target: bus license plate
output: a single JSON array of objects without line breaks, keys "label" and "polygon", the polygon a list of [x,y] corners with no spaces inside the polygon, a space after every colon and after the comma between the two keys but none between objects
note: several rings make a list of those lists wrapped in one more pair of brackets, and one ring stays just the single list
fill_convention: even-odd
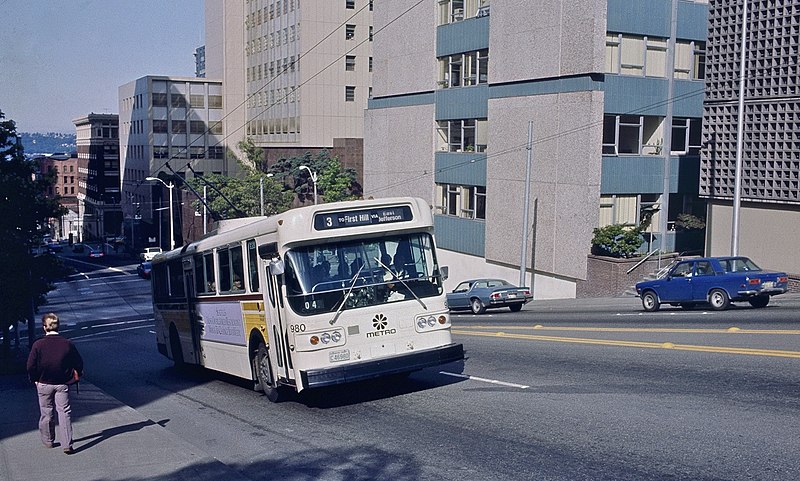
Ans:
[{"label": "bus license plate", "polygon": [[345,350],[333,351],[329,353],[329,362],[338,362],[350,360],[350,351],[346,349]]}]

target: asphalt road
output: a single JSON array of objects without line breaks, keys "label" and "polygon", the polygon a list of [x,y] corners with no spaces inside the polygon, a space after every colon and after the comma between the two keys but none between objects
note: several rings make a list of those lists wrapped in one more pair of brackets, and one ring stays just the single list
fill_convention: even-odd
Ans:
[{"label": "asphalt road", "polygon": [[499,311],[480,316],[466,314],[454,316],[454,337],[465,346],[467,358],[463,366],[452,364],[415,373],[405,379],[396,378],[309,392],[285,403],[271,404],[247,383],[196,368],[178,372],[155,348],[148,282],[135,277],[135,264],[110,270],[88,266],[50,295],[50,307],[68,320],[65,334],[73,338],[86,359],[88,380],[193,445],[252,479],[530,480],[685,480],[800,479],[800,348],[800,295],[777,297],[765,310],[740,307],[723,312],[671,309],[643,314],[637,299],[536,301],[518,313]]}]

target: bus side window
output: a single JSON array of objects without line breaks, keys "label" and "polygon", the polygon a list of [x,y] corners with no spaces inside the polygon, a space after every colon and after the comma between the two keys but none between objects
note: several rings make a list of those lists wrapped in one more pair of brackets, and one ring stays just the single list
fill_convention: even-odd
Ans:
[{"label": "bus side window", "polygon": [[204,259],[205,271],[206,275],[205,277],[206,285],[204,291],[208,293],[215,293],[216,291],[214,269],[213,257],[213,253],[209,253],[204,255]]},{"label": "bus side window", "polygon": [[220,292],[226,292],[231,290],[231,281],[230,262],[229,249],[218,249],[217,254],[219,278],[219,283],[218,287]]},{"label": "bus side window", "polygon": [[248,240],[247,243],[248,265],[248,271],[250,283],[250,288],[252,292],[257,292],[260,290],[258,273],[258,255],[255,240]]},{"label": "bus side window", "polygon": [[241,291],[244,290],[243,259],[242,252],[242,248],[240,245],[230,249],[230,258],[232,274],[232,279],[231,290]]},{"label": "bus side window", "polygon": [[195,288],[196,294],[204,293],[206,290],[205,272],[202,255],[194,255],[195,268],[194,266],[195,272],[194,271],[195,280]]}]

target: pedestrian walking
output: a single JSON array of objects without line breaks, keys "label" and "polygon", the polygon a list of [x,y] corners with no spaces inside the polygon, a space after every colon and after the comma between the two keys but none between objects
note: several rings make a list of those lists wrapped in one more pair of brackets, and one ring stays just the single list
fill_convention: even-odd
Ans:
[{"label": "pedestrian walking", "polygon": [[69,395],[69,385],[76,381],[83,373],[83,360],[73,343],[59,334],[59,319],[55,313],[47,313],[42,318],[42,324],[46,335],[33,343],[27,362],[27,370],[30,381],[36,384],[40,410],[39,429],[42,443],[48,448],[54,447],[56,438],[55,433],[56,420],[53,412],[57,412],[59,439],[65,454],[74,454],[72,445],[73,439],[71,421],[71,409]]}]

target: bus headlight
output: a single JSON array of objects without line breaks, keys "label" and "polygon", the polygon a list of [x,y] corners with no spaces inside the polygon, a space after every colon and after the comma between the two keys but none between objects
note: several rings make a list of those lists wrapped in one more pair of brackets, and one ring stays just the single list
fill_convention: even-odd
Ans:
[{"label": "bus headlight", "polygon": [[331,340],[331,335],[328,333],[326,332],[321,335],[320,340],[321,340],[323,344],[328,344]]},{"label": "bus headlight", "polygon": [[327,348],[341,346],[346,344],[343,328],[332,328],[325,331],[320,331],[313,333],[300,333],[295,335],[295,347],[297,352],[314,351]]},{"label": "bus headlight", "polygon": [[342,336],[341,332],[337,331],[334,331],[331,335],[331,339],[334,343],[338,343],[341,340]]},{"label": "bus headlight", "polygon": [[436,319],[434,316],[430,316],[427,320],[427,323],[429,327],[434,327],[436,324]]},{"label": "bus headlight", "polygon": [[424,317],[419,317],[421,318],[417,318],[417,325],[419,329],[423,329],[425,328],[427,324],[426,321]]},{"label": "bus headlight", "polygon": [[423,316],[415,318],[415,322],[418,333],[419,332],[443,329],[450,327],[450,320],[447,313],[440,313]]}]

